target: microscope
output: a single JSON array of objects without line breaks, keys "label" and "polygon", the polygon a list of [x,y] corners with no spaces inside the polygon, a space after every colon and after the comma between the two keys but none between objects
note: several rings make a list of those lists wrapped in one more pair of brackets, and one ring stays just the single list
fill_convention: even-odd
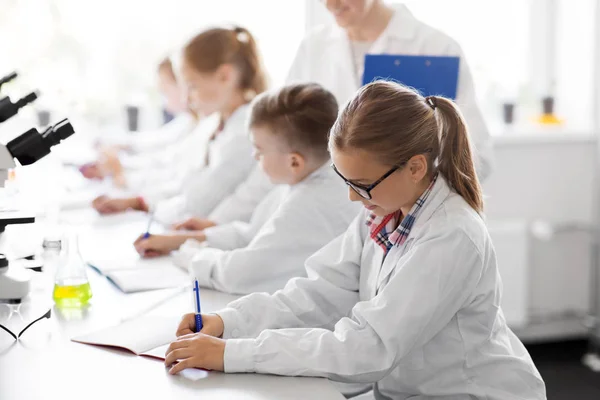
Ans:
[{"label": "microscope", "polygon": [[[9,171],[16,166],[15,160],[19,161],[20,165],[26,166],[34,163],[51,152],[51,148],[72,135],[75,131],[67,118],[51,126],[40,132],[34,128],[29,129],[9,142],[5,145],[0,143],[0,188],[4,187]],[[31,276],[31,271],[18,268],[11,268],[8,261],[4,255],[0,253],[0,302],[20,302],[29,292]],[[33,92],[14,103],[7,97],[0,99],[0,124],[18,113],[20,109],[34,101],[38,97],[37,93]],[[34,223],[36,216],[17,211],[3,211],[0,205],[0,233],[4,231],[5,227],[10,224]],[[3,84],[16,78],[18,74],[14,72],[0,79],[0,89]]]},{"label": "microscope", "polygon": [[[0,98],[0,123],[4,122],[18,113],[20,109],[31,103],[37,99],[39,95],[35,92],[32,92],[17,101],[13,103],[9,97],[7,96]],[[13,72],[0,79],[0,90],[3,85],[9,82],[14,80],[19,75],[15,72]]]}]

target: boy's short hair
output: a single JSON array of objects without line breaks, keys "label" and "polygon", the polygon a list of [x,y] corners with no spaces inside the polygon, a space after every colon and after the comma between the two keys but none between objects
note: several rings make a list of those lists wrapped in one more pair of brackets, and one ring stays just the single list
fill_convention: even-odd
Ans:
[{"label": "boy's short hair", "polygon": [[316,83],[289,85],[275,91],[268,91],[256,97],[253,102],[249,122],[249,127],[265,127],[271,130],[273,134],[282,137],[289,147],[289,151],[300,152],[303,156],[323,161],[329,158],[328,147],[328,135],[338,115],[338,104],[333,94]]}]

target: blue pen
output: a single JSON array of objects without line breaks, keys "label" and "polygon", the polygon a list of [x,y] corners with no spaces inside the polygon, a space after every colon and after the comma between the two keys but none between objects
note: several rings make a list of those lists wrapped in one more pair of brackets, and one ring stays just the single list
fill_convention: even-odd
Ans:
[{"label": "blue pen", "polygon": [[147,239],[151,236],[150,231],[152,223],[153,223],[154,213],[151,213],[147,228],[147,229],[143,236],[143,239]]},{"label": "blue pen", "polygon": [[200,332],[203,326],[202,318],[201,313],[200,297],[199,286],[197,279],[196,279],[194,283],[193,292],[195,292],[195,332]]}]

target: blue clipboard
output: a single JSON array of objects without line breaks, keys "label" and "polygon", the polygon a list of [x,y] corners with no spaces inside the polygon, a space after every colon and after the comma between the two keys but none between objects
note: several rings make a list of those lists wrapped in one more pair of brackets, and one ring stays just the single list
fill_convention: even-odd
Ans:
[{"label": "blue clipboard", "polygon": [[363,85],[378,80],[393,80],[420,91],[423,96],[440,95],[455,100],[457,93],[459,66],[459,57],[435,56],[389,55],[366,55],[363,79]]}]

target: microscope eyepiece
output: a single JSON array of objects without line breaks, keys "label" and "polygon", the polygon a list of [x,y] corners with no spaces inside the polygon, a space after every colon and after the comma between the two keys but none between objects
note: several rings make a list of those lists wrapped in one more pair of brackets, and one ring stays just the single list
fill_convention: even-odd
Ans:
[{"label": "microscope eyepiece", "polygon": [[0,79],[0,88],[6,83],[7,83],[15,79],[18,75],[16,72],[11,72],[11,73],[1,78]]},{"label": "microscope eyepiece", "polygon": [[69,137],[74,133],[74,129],[67,118],[48,128],[40,134],[34,127],[11,141],[7,144],[7,148],[13,157],[17,159],[22,165],[29,165],[34,163],[45,156],[50,153],[52,147],[58,144],[63,140]]},{"label": "microscope eyepiece", "polygon": [[20,109],[36,100],[38,97],[38,92],[32,92],[17,101],[13,104],[9,97],[5,97],[0,100],[0,122],[3,122],[7,120],[17,114]]}]

